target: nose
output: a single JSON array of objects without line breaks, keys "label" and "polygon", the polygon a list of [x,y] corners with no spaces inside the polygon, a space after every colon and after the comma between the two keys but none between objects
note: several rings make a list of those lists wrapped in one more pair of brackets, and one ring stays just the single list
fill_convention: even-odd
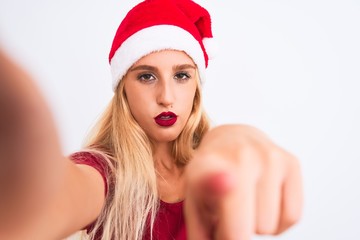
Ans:
[{"label": "nose", "polygon": [[172,106],[174,104],[175,96],[174,87],[172,83],[172,81],[159,81],[157,92],[157,102],[158,104],[163,106],[168,107]]}]

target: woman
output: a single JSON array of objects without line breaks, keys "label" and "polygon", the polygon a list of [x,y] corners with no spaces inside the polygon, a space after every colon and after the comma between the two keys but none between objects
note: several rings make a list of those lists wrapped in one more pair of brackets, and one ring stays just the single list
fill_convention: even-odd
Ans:
[{"label": "woman", "polygon": [[[6,218],[6,227],[0,228],[0,236],[19,238],[24,236],[37,239],[59,239],[67,236],[78,230],[86,228],[91,239],[250,239],[253,234],[278,234],[294,224],[300,217],[302,201],[300,170],[296,158],[273,143],[257,129],[242,125],[227,125],[211,128],[201,105],[201,87],[208,62],[208,49],[205,42],[212,37],[210,16],[206,10],[194,2],[186,0],[149,0],[136,5],[123,20],[115,35],[109,58],[113,77],[114,96],[91,136],[85,149],[63,159],[51,119],[41,98],[28,80],[6,57],[2,56],[1,78],[5,80],[1,89],[0,109],[3,114],[1,133],[11,132],[11,138],[1,137],[0,162],[17,175],[3,173],[2,178],[8,181],[16,179],[12,187],[0,188],[3,195],[1,221]],[[21,153],[10,147],[20,145],[22,149]],[[19,224],[19,219],[25,222]],[[10,101],[12,108],[8,108]]]}]

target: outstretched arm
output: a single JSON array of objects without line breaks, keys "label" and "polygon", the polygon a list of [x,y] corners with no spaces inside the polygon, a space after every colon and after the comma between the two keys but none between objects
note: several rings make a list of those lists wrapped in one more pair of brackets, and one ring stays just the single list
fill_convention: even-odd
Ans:
[{"label": "outstretched arm", "polygon": [[0,239],[60,239],[83,227],[95,219],[99,213],[104,201],[104,185],[100,174],[92,167],[76,165],[62,155],[56,128],[49,109],[38,89],[27,73],[13,62],[4,52],[0,50]]},{"label": "outstretched arm", "polygon": [[255,234],[275,235],[281,233],[297,222],[301,216],[303,200],[303,190],[299,162],[293,155],[273,143],[261,132],[253,127],[241,125],[225,125],[214,128],[206,134],[194,158],[187,167],[187,193],[185,207],[185,213],[189,240],[221,239],[234,240],[238,239],[249,240]]}]

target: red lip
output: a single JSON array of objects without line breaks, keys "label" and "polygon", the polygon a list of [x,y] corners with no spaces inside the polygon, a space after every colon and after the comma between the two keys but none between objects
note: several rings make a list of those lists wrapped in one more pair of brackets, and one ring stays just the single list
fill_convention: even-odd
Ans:
[{"label": "red lip", "polygon": [[177,120],[177,115],[175,113],[171,112],[163,112],[154,118],[156,123],[161,126],[164,127],[172,126]]}]

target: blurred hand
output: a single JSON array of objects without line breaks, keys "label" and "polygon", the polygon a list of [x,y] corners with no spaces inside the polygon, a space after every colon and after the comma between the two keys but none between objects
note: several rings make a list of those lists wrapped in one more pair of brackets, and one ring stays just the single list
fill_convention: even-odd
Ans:
[{"label": "blurred hand", "polygon": [[254,234],[275,235],[281,233],[296,223],[301,217],[303,201],[303,194],[301,173],[298,160],[292,155],[273,143],[261,132],[253,127],[241,125],[225,125],[214,128],[206,134],[199,147],[186,169],[187,187],[185,206],[185,216],[189,240],[203,240],[207,239],[230,240],[249,240]]},{"label": "blurred hand", "polygon": [[[10,226],[25,226],[28,217],[40,207],[46,196],[51,194],[45,193],[54,186],[56,176],[55,172],[61,174],[61,169],[60,165],[62,157],[61,149],[56,132],[55,125],[49,110],[37,87],[29,76],[0,49],[0,239],[6,232],[18,232],[20,228],[13,230],[9,229]],[[50,168],[56,170],[48,171]]]}]

